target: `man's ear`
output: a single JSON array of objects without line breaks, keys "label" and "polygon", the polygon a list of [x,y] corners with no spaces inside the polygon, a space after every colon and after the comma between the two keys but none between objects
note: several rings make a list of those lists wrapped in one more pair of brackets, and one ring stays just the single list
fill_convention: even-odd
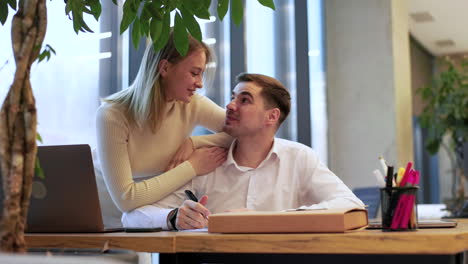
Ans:
[{"label": "man's ear", "polygon": [[160,74],[162,77],[166,77],[166,75],[167,75],[170,64],[168,60],[164,59],[160,61],[158,66],[158,70]]},{"label": "man's ear", "polygon": [[280,115],[281,113],[279,109],[277,108],[273,108],[268,110],[266,121],[268,125],[276,125],[279,121]]}]

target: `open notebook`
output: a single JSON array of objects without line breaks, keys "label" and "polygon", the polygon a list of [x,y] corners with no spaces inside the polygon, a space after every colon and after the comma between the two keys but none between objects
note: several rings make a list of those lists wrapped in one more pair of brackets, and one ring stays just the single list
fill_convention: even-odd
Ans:
[{"label": "open notebook", "polygon": [[[98,232],[119,231],[123,228],[104,227],[99,200],[90,148],[89,145],[59,145],[55,146],[38,146],[38,157],[45,176],[44,180],[36,176],[33,178],[33,188],[31,198],[30,208],[28,214],[26,232]],[[3,200],[3,192],[0,196]]]}]

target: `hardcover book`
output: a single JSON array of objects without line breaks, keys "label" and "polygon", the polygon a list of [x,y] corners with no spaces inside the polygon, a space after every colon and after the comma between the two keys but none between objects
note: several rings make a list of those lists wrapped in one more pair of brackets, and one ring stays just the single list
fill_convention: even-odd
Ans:
[{"label": "hardcover book", "polygon": [[211,233],[329,233],[341,233],[362,228],[368,225],[367,209],[324,209],[320,210],[286,211],[284,212],[258,211],[213,214],[209,216],[208,231]]}]

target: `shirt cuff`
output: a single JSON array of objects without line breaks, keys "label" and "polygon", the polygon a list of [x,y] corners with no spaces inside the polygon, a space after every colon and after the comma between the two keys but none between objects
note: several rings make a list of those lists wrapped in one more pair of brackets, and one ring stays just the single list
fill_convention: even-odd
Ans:
[{"label": "shirt cuff", "polygon": [[123,227],[128,228],[156,228],[160,227],[164,230],[171,230],[167,223],[167,217],[170,211],[174,209],[165,209],[161,208],[151,205],[146,205],[131,211],[123,213],[121,220]]}]

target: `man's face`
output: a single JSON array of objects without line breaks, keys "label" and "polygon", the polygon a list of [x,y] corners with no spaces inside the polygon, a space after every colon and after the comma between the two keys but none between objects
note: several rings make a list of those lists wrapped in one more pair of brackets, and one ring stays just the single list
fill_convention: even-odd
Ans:
[{"label": "man's face", "polygon": [[265,103],[263,98],[261,95],[262,88],[253,82],[242,82],[237,84],[232,93],[232,100],[227,106],[227,113],[225,123],[223,130],[234,137],[254,135],[265,127],[265,123],[268,112],[265,108]]}]

